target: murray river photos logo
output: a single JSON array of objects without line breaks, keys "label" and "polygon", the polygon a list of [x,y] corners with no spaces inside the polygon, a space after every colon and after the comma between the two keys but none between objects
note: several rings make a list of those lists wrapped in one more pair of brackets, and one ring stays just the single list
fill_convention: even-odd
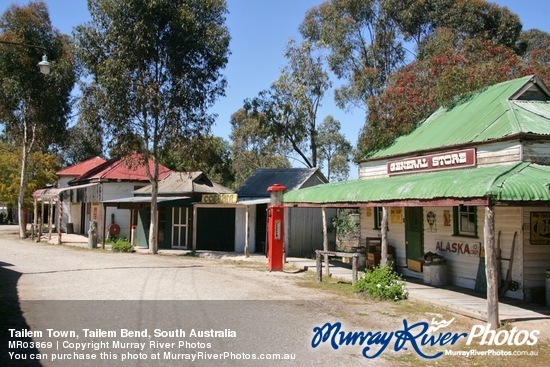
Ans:
[{"label": "murray river photos logo", "polygon": [[433,318],[431,324],[424,322],[410,323],[404,318],[402,329],[393,331],[345,331],[340,322],[326,323],[322,326],[313,327],[313,337],[311,343],[312,348],[316,348],[323,344],[327,344],[335,350],[345,347],[360,347],[362,356],[369,359],[373,359],[392,349],[396,352],[403,350],[412,350],[422,357],[428,359],[438,358],[444,354],[445,350],[440,350],[431,354],[425,351],[428,347],[443,347],[447,348],[455,344],[460,340],[466,340],[466,345],[509,346],[536,345],[540,331],[536,330],[531,331],[519,330],[515,327],[510,330],[491,330],[491,325],[474,325],[469,333],[458,333],[444,330],[454,322],[455,318],[448,320],[437,321]]}]

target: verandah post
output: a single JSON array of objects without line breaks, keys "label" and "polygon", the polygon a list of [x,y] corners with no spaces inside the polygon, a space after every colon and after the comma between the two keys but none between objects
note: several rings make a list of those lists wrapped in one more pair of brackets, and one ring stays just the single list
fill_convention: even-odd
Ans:
[{"label": "verandah post", "polygon": [[324,257],[325,263],[325,276],[330,277],[329,257],[328,252],[328,232],[326,218],[326,207],[322,207],[323,232],[323,250],[325,253]]},{"label": "verandah post", "polygon": [[380,266],[382,267],[387,265],[387,261],[388,247],[387,240],[388,218],[388,208],[385,206],[382,207],[381,240],[381,255]]},{"label": "verandah post", "polygon": [[485,249],[485,257],[487,289],[487,321],[493,329],[499,328],[499,313],[498,296],[499,280],[497,274],[497,262],[495,246],[494,225],[494,207],[488,204],[485,208],[484,243]]}]

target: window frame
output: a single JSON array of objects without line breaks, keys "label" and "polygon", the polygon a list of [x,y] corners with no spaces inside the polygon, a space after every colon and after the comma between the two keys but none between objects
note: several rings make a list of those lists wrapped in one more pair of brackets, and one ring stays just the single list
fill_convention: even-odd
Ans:
[{"label": "window frame", "polygon": [[[461,205],[453,207],[453,235],[465,237],[478,238],[478,206],[470,206],[461,204]],[[462,219],[464,216],[468,217],[468,221],[473,224],[473,229],[462,229]],[[470,216],[474,217],[470,220],[469,218]]]}]

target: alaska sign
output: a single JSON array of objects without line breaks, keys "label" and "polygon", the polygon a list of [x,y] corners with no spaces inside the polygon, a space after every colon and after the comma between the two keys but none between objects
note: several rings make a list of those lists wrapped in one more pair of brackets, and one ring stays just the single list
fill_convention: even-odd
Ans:
[{"label": "alaska sign", "polygon": [[400,160],[391,161],[387,163],[387,173],[390,175],[431,171],[469,167],[472,167],[476,165],[476,150],[472,148],[473,149],[467,149],[440,153],[422,156],[407,158]]},{"label": "alaska sign", "polygon": [[459,242],[447,241],[436,241],[436,251],[439,253],[451,253],[461,255],[480,256],[481,243],[466,243],[458,241]]}]

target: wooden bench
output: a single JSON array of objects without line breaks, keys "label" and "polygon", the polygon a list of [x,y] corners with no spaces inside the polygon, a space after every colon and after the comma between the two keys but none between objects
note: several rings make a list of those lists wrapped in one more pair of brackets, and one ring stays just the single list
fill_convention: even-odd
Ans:
[{"label": "wooden bench", "polygon": [[332,257],[351,258],[352,260],[352,286],[357,281],[358,277],[358,260],[361,253],[354,253],[340,252],[328,251],[316,250],[316,278],[317,282],[322,282],[322,265],[323,257],[325,257],[328,263],[328,258]]}]

